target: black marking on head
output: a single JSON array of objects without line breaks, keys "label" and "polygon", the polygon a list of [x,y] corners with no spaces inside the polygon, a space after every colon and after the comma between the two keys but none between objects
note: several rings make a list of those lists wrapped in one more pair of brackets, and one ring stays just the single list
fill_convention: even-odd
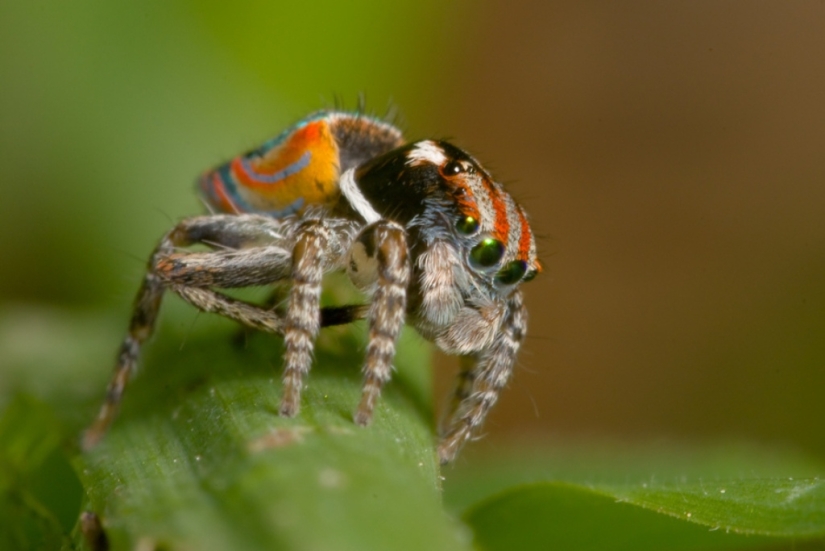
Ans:
[{"label": "black marking on head", "polygon": [[[445,174],[454,175],[463,172],[472,174],[478,171],[487,174],[484,170],[472,156],[460,148],[446,141],[436,141],[435,143],[441,148],[448,160],[443,169]],[[454,172],[448,172],[448,169],[455,171],[455,168],[451,167],[452,164],[459,165],[460,171]]]},{"label": "black marking on head", "polygon": [[439,167],[426,163],[409,167],[407,154],[416,144],[410,144],[394,150],[369,161],[359,167],[355,174],[355,180],[363,195],[380,215],[404,223],[408,222],[417,214],[421,212],[424,199],[436,194],[443,194],[445,183],[439,172]]},{"label": "black marking on head", "polygon": [[[381,216],[403,223],[407,223],[422,211],[425,198],[441,197],[453,202],[457,193],[464,193],[447,178],[463,172],[475,172],[478,166],[474,159],[460,149],[446,142],[440,141],[411,143],[393,150],[368,161],[358,167],[355,173],[355,182],[366,199]],[[443,154],[446,159],[440,166],[425,159],[426,155],[415,155],[422,144],[433,148]],[[414,162],[410,162],[411,158],[417,158]]]}]

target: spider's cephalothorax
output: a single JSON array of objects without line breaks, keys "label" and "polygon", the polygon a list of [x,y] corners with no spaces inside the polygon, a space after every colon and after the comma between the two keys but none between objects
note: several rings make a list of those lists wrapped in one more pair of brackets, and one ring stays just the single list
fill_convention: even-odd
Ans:
[{"label": "spider's cephalothorax", "polygon": [[[198,182],[209,204],[225,213],[184,219],[163,238],[153,254],[102,410],[83,438],[87,449],[98,441],[112,421],[130,374],[134,371],[141,345],[152,332],[163,292],[169,289],[203,311],[218,313],[257,329],[284,335],[285,349],[281,415],[294,416],[298,411],[303,377],[310,369],[315,339],[321,327],[367,318],[369,326],[362,397],[354,417],[357,424],[368,425],[382,385],[390,378],[396,340],[405,320],[445,352],[466,357],[454,399],[443,427],[438,450],[441,462],[449,462],[483,420],[509,378],[526,328],[526,312],[518,286],[540,272],[533,235],[522,208],[471,156],[447,142],[427,140],[405,144],[400,131],[385,122],[359,114],[320,111],[263,145],[203,175]],[[320,308],[321,276],[335,270],[342,270],[371,299],[369,304]],[[227,297],[215,290],[285,282],[291,282],[285,314]],[[180,252],[178,248],[200,243],[214,248],[212,252]]]}]

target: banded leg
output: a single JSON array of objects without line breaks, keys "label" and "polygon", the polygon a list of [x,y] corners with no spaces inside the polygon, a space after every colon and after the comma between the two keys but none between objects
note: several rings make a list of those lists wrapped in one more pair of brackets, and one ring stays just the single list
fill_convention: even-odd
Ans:
[{"label": "banded leg", "polygon": [[314,344],[320,328],[320,300],[323,271],[323,259],[330,237],[330,230],[322,220],[315,220],[302,224],[299,229],[292,255],[292,277],[293,285],[290,291],[284,329],[285,348],[283,382],[283,394],[279,414],[289,417],[296,416],[300,407],[300,396],[303,377],[311,367]]},{"label": "banded leg", "polygon": [[[107,388],[106,396],[97,417],[85,432],[81,443],[84,450],[92,448],[102,437],[114,419],[129,379],[136,370],[141,347],[153,332],[165,288],[172,279],[187,280],[196,269],[187,270],[180,267],[175,259],[181,255],[175,253],[176,248],[188,246],[198,242],[227,247],[240,246],[261,238],[275,239],[275,228],[272,221],[256,215],[235,216],[216,215],[185,219],[163,237],[151,255],[146,274],[136,297],[127,334],[120,348],[112,378]],[[198,254],[227,257],[226,252]],[[212,273],[221,273],[214,269]]]},{"label": "banded leg", "polygon": [[478,362],[478,355],[463,355],[459,357],[459,371],[457,378],[455,389],[447,406],[441,416],[439,423],[439,433],[444,435],[447,431],[448,423],[452,421],[461,405],[471,396],[473,383],[476,375],[475,368]]},{"label": "banded leg", "polygon": [[169,289],[200,310],[205,312],[218,314],[238,322],[247,327],[269,333],[283,335],[284,331],[284,321],[280,315],[272,310],[229,297],[213,290],[205,288],[191,287],[183,285],[171,285]]},{"label": "banded leg", "polygon": [[136,297],[127,334],[119,350],[113,376],[107,388],[106,396],[97,417],[85,432],[82,439],[82,448],[87,451],[96,445],[108,429],[115,417],[125,389],[130,377],[137,370],[137,363],[142,344],[152,335],[155,326],[164,290],[164,283],[153,270],[158,258],[171,252],[177,244],[171,240],[174,234],[170,233],[162,239],[150,258],[149,267]]},{"label": "banded leg", "polygon": [[[214,290],[180,285],[173,285],[169,288],[190,304],[205,312],[221,315],[250,328],[273,334],[284,335],[285,321],[281,315],[267,307],[263,307],[226,296]],[[325,307],[320,309],[320,328],[346,324],[368,317],[369,305],[348,305],[337,307]]]},{"label": "banded leg", "polygon": [[[438,445],[438,452],[441,463],[445,464],[454,459],[461,446],[483,422],[490,409],[496,402],[499,393],[506,385],[511,375],[518,350],[523,340],[526,329],[526,312],[521,293],[516,291],[508,301],[506,313],[498,335],[491,345],[479,354],[479,360],[472,372],[469,395],[460,403]],[[465,391],[459,387],[460,393]]]},{"label": "banded leg", "polygon": [[358,425],[366,426],[371,420],[374,407],[383,385],[390,378],[396,343],[406,315],[406,292],[410,277],[410,270],[405,230],[395,222],[380,221],[364,232],[360,238],[367,251],[374,251],[376,264],[377,283],[369,313],[369,337],[364,368],[364,378],[361,401],[353,418]]}]

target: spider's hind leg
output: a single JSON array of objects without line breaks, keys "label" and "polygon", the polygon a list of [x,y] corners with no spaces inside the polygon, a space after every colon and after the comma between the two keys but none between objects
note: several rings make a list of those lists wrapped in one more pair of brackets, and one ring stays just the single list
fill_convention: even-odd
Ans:
[{"label": "spider's hind leg", "polygon": [[[288,286],[283,282],[276,282],[273,288],[262,302],[257,305],[263,310],[271,312],[272,314],[281,318],[285,317],[285,312],[282,306],[286,301],[288,297]],[[245,348],[248,340],[255,331],[255,329],[246,325],[241,325],[231,336],[231,342],[233,346],[239,349]]]},{"label": "spider's hind leg", "polygon": [[[265,240],[272,241],[278,239],[279,222],[265,217],[254,215],[213,215],[190,218],[182,221],[163,237],[151,255],[146,272],[135,300],[127,334],[119,350],[113,375],[107,388],[106,397],[95,420],[82,437],[82,447],[87,450],[93,447],[102,437],[114,419],[125,389],[132,374],[136,371],[138,359],[142,345],[153,333],[165,288],[176,279],[190,285],[204,284],[211,285],[213,280],[231,280],[225,273],[237,273],[237,270],[209,270],[209,262],[205,267],[196,263],[196,259],[227,256],[227,253],[197,253],[188,255],[175,252],[177,248],[202,243],[215,247],[235,248]],[[246,279],[272,280],[278,274],[253,272]],[[182,266],[183,259],[194,259],[191,266]],[[234,282],[248,285],[255,284],[244,281]]]}]

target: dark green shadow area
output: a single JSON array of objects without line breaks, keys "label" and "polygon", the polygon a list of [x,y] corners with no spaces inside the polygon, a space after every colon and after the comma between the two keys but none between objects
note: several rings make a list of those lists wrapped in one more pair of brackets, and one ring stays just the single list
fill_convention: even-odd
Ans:
[{"label": "dark green shadow area", "polygon": [[77,521],[83,493],[80,483],[66,456],[59,448],[62,430],[61,424],[47,405],[28,395],[18,393],[8,403],[0,418],[0,525],[0,549],[56,549],[69,544],[68,535]]}]

